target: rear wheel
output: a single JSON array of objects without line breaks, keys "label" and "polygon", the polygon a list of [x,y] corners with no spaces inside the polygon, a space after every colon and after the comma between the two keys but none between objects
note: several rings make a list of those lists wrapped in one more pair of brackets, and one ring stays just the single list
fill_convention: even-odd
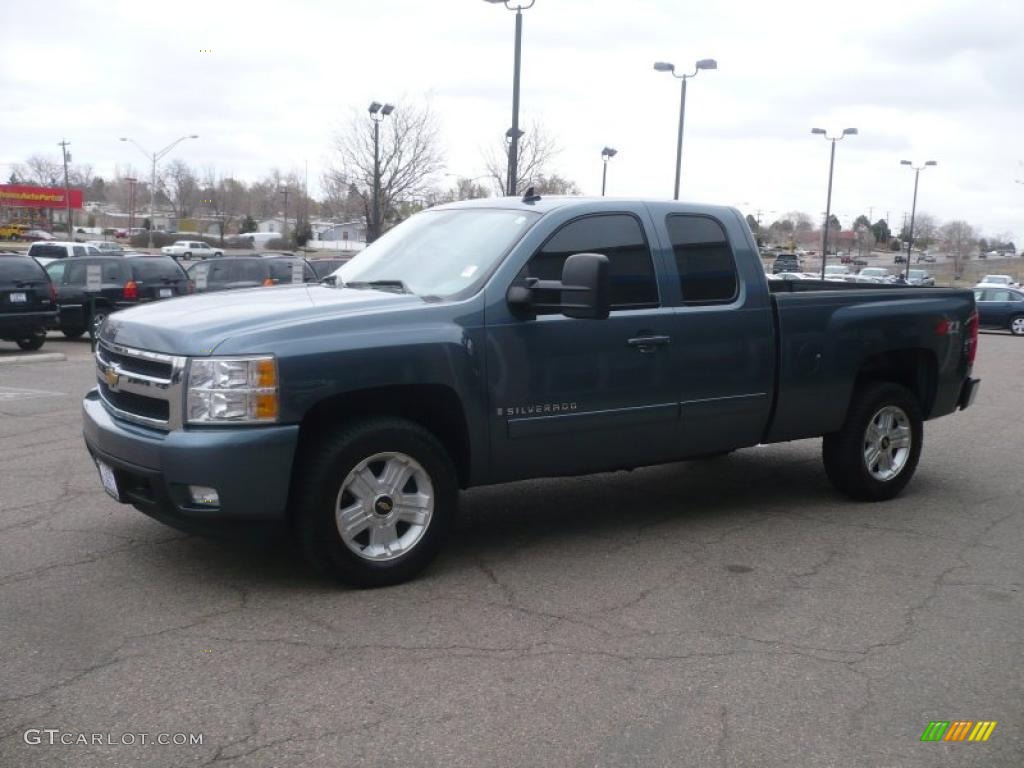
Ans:
[{"label": "rear wheel", "polygon": [[886,381],[864,385],[853,397],[845,424],[840,431],[825,436],[823,442],[823,457],[826,473],[836,488],[854,499],[869,501],[888,500],[899,494],[913,476],[920,456],[923,439],[923,419],[917,399],[904,387]]},{"label": "rear wheel", "polygon": [[192,255],[190,252],[186,252],[182,254],[182,258],[186,259],[187,260],[191,260]]},{"label": "rear wheel", "polygon": [[43,345],[46,338],[46,334],[45,330],[38,330],[32,335],[26,338],[17,340],[16,342],[19,348],[26,351],[32,351],[40,349]]},{"label": "rear wheel", "polygon": [[1012,317],[1009,323],[1009,329],[1013,335],[1020,336],[1024,336],[1024,315],[1019,315]]},{"label": "rear wheel", "polygon": [[458,486],[455,471],[446,451],[433,435],[415,423],[395,418],[373,418],[351,424],[303,450],[301,474],[296,490],[293,524],[300,544],[306,556],[317,571],[358,587],[375,587],[401,583],[414,577],[428,565],[440,548],[457,508]]}]

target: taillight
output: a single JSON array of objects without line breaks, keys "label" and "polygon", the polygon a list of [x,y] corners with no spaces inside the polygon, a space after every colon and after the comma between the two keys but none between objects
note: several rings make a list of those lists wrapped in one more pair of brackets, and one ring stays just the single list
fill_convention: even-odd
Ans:
[{"label": "taillight", "polygon": [[267,277],[263,282],[262,285],[265,287],[270,287],[275,285],[275,281],[271,278]]},{"label": "taillight", "polygon": [[138,299],[138,284],[133,280],[129,280],[125,285],[123,291],[123,298],[127,300],[133,300]]},{"label": "taillight", "polygon": [[967,355],[968,363],[973,364],[976,357],[979,334],[979,316],[976,310],[970,316],[967,322],[968,337],[967,340]]},{"label": "taillight", "polygon": [[194,293],[195,289],[195,286],[194,281],[188,279],[187,284],[187,293],[190,294]]},{"label": "taillight", "polygon": [[52,282],[49,286],[51,301],[55,303],[57,302],[57,291]]}]

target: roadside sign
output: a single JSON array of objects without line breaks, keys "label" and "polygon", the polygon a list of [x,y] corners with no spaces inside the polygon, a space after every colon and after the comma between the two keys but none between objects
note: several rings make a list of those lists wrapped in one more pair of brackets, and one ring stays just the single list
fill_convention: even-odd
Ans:
[{"label": "roadside sign", "polygon": [[301,261],[297,261],[292,264],[292,283],[303,283],[303,264]]},{"label": "roadside sign", "polygon": [[86,292],[100,292],[102,283],[101,276],[101,265],[87,265],[86,286]]},{"label": "roadside sign", "polygon": [[207,281],[208,265],[204,264],[199,264],[193,269],[194,277],[194,281],[196,290],[205,290],[207,287]]}]

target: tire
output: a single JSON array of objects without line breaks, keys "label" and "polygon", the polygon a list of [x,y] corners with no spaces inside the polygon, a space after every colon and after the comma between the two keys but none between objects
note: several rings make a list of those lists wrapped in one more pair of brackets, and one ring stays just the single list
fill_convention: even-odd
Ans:
[{"label": "tire", "polygon": [[81,328],[76,328],[74,329],[62,329],[62,332],[65,337],[69,339],[78,339],[85,333],[85,329]]},{"label": "tire", "polygon": [[191,260],[192,255],[190,252],[186,252],[182,254],[182,258],[186,260]]},{"label": "tire", "polygon": [[[923,419],[917,399],[903,386],[887,382],[868,382],[853,395],[844,427],[839,431],[825,436],[823,440],[823,461],[828,478],[837,489],[854,499],[865,501],[882,501],[896,497],[912,478],[920,457],[923,440]],[[873,465],[869,468],[869,429],[873,424],[878,438],[873,447],[881,450]],[[892,448],[896,440],[908,438],[909,446]],[[892,430],[885,427],[887,421],[883,414],[894,417]],[[890,467],[885,467],[885,456],[889,457]]]},{"label": "tire", "polygon": [[1011,333],[1016,336],[1024,336],[1024,315],[1016,315],[1010,319],[1008,326]]},{"label": "tire", "polygon": [[33,335],[26,338],[17,340],[16,343],[19,348],[26,351],[34,351],[40,349],[43,345],[46,339],[46,331],[38,331]]},{"label": "tire", "polygon": [[223,253],[219,251],[214,251],[212,255],[212,256],[216,258],[223,257]]},{"label": "tire", "polygon": [[[458,485],[455,469],[445,449],[431,433],[414,423],[401,419],[380,417],[353,422],[303,449],[297,462],[298,472],[293,498],[292,523],[297,540],[310,564],[320,573],[357,587],[378,587],[403,583],[420,573],[432,561],[442,545],[457,509]],[[349,510],[352,526],[347,537],[342,536],[335,516],[338,509]],[[389,486],[385,479],[389,472],[402,470],[403,484]],[[403,496],[417,501],[415,506],[396,503]],[[410,522],[409,515],[423,524]]]}]

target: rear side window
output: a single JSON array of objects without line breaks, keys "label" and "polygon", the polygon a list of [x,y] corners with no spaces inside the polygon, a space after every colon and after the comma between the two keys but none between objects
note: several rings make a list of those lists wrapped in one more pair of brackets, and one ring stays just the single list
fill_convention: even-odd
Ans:
[{"label": "rear side window", "polygon": [[41,266],[32,259],[21,257],[1,257],[0,262],[0,283],[11,283],[15,281],[38,280],[48,280],[47,275]]},{"label": "rear side window", "polygon": [[1006,302],[1011,301],[1011,292],[1008,290],[999,289],[995,290],[987,291],[987,300],[998,302]]},{"label": "rear side window", "polygon": [[61,284],[66,265],[66,261],[56,261],[46,265],[46,270],[54,284]]},{"label": "rear side window", "polygon": [[673,250],[680,281],[683,303],[689,305],[732,302],[738,294],[738,280],[734,256],[723,228],[719,222],[706,216],[682,215],[669,215],[665,220]]},{"label": "rear side window", "polygon": [[[85,246],[73,246],[73,252],[75,257],[82,257],[87,255],[87,252]],[[94,251],[97,249],[89,249]]]},{"label": "rear side window", "polygon": [[29,255],[33,257],[59,258],[66,258],[68,254],[64,246],[44,244],[33,244],[29,250]]},{"label": "rear side window", "polygon": [[[629,214],[610,214],[584,217],[566,224],[551,237],[525,267],[525,277],[533,277],[545,280],[559,280],[565,260],[572,254],[588,252],[604,254],[609,260],[611,310],[637,309],[657,306],[659,301],[652,256],[639,221]],[[538,302],[543,303],[557,303],[560,297],[554,292],[538,291]],[[537,310],[541,313],[554,314],[557,310]]]},{"label": "rear side window", "polygon": [[124,281],[124,275],[121,261],[85,259],[69,261],[65,270],[64,285],[85,285],[87,281],[87,266],[101,265],[101,282],[106,283],[120,283]]},{"label": "rear side window", "polygon": [[102,266],[101,274],[103,283],[117,283],[121,282],[125,279],[124,275],[123,264],[119,261],[106,261],[101,262]]},{"label": "rear side window", "polygon": [[134,260],[130,263],[134,279],[138,281],[148,281],[159,282],[165,279],[175,281],[186,278],[181,267],[169,259],[155,258],[157,259],[144,259]]},{"label": "rear side window", "polygon": [[297,263],[302,263],[302,282],[316,279],[316,276],[309,265],[293,260],[274,259],[269,261],[270,276],[281,284],[293,282],[293,265]]},{"label": "rear side window", "polygon": [[[235,262],[235,273],[232,278],[234,281],[262,282],[266,277],[266,268],[265,263],[258,259],[252,259],[250,260],[242,260]],[[290,271],[288,280],[290,280]]]},{"label": "rear side window", "polygon": [[231,262],[223,261],[218,261],[206,264],[196,265],[190,274],[197,275],[201,269],[207,269],[207,279],[208,283],[222,283],[229,282],[231,278],[230,276]]}]

